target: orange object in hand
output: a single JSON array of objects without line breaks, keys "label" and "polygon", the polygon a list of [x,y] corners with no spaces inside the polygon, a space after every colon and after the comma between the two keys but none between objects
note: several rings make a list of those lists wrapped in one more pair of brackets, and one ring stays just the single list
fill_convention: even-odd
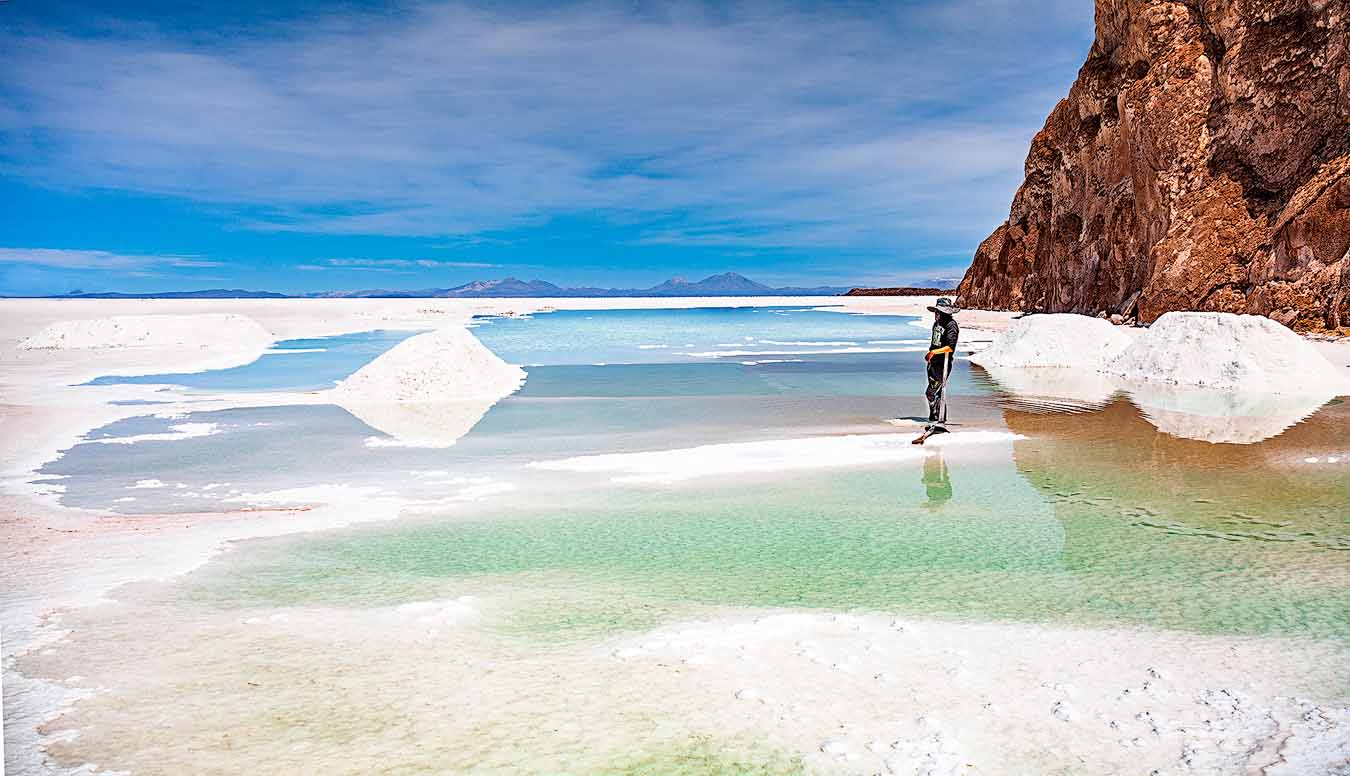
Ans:
[{"label": "orange object in hand", "polygon": [[953,353],[953,348],[945,346],[943,347],[927,351],[925,357],[926,361],[930,361],[933,356],[938,354]]}]

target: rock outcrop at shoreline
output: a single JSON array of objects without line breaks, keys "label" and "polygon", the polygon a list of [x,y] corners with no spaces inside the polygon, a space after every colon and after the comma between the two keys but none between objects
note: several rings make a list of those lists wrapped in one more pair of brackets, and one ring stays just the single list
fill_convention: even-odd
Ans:
[{"label": "rock outcrop at shoreline", "polygon": [[873,288],[855,287],[848,291],[844,296],[936,296],[955,293],[950,289],[941,289],[933,287],[887,287]]},{"label": "rock outcrop at shoreline", "polygon": [[1057,105],[1034,140],[1025,164],[1027,178],[1013,199],[1010,215],[979,247],[959,290],[959,304],[972,307],[1115,315],[1150,322],[1172,309],[1256,313],[1301,330],[1350,326],[1350,0],[1096,0],[1096,40],[1067,98]]}]

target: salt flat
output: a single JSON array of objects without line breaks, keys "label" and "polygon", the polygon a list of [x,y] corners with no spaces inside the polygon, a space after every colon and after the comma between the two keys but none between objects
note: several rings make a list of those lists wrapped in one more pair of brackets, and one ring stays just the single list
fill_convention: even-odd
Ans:
[{"label": "salt flat", "polygon": [[[905,320],[877,316],[922,315],[928,299],[0,301],[7,765],[23,773],[93,759],[137,772],[173,772],[210,758],[217,768],[286,761],[296,767],[428,760],[484,772],[529,772],[559,761],[580,769],[611,767],[641,751],[651,732],[678,750],[688,736],[726,736],[718,747],[822,772],[998,772],[999,769],[1084,767],[1105,772],[1145,761],[1164,771],[1196,766],[1220,773],[1269,764],[1271,773],[1298,773],[1345,756],[1343,565],[1325,511],[1345,502],[1334,410],[1310,406],[1280,417],[1273,436],[1203,429],[1254,453],[1210,472],[1186,430],[1195,428],[1193,405],[1169,399],[1165,415],[1130,408],[1128,434],[1100,438],[1134,463],[1092,469],[1107,454],[992,395],[985,378],[962,372],[964,427],[915,451],[896,430],[901,402],[919,405],[917,349],[892,344],[922,335]],[[511,316],[471,331],[491,343],[550,311],[781,307],[769,316],[858,313],[895,334],[866,337],[757,335],[753,316],[732,317],[750,343],[724,353],[798,351],[792,359],[713,354],[669,337],[634,338],[634,363],[591,364],[584,357],[532,365],[519,393],[516,372],[463,330],[475,315]],[[223,369],[253,362],[280,341],[391,329],[446,343],[440,354],[464,353],[467,370],[429,383],[383,371],[378,356],[346,390],[166,391],[161,384],[85,384],[109,376]],[[221,342],[218,328],[176,322],[172,332],[111,347],[19,349],[20,342],[64,321],[116,316],[244,316],[267,333]],[[257,736],[256,747],[231,753],[210,740],[211,731],[247,724],[254,708],[307,710],[341,697],[331,724],[353,730],[361,749],[322,739]],[[53,460],[133,462],[119,496],[100,507],[65,504],[87,475],[79,467],[53,477]],[[174,740],[196,744],[147,757],[144,742],[117,732],[150,727],[155,710],[181,703],[211,713],[182,715]],[[1144,451],[1172,475],[1195,478],[1183,486],[1120,481]],[[533,726],[577,709],[579,726],[542,737],[527,760],[511,762]],[[201,496],[205,507],[189,512],[136,512],[154,493]],[[1006,328],[1010,314],[969,311],[961,315],[970,342]],[[1130,407],[1106,388],[1079,427]],[[337,432],[307,411],[347,406],[352,430]],[[452,723],[452,708],[420,694],[428,687],[479,712]],[[444,371],[459,362],[390,357],[399,368]],[[1295,495],[1280,509],[1261,477],[1280,477]],[[293,418],[295,426],[243,435],[256,418]],[[403,729],[410,742],[396,756],[373,743]],[[1054,393],[1043,381],[1009,379],[1011,392]],[[472,411],[446,413],[441,398],[474,397]],[[1203,581],[1227,568],[1246,570],[1212,591]],[[272,469],[264,488],[242,466]],[[210,675],[197,693],[174,688]],[[132,663],[105,647],[126,644]],[[217,665],[230,652],[256,657]]]}]

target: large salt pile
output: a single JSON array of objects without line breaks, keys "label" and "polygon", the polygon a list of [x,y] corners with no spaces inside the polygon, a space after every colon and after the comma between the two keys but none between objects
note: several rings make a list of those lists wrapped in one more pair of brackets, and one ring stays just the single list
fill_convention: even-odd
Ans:
[{"label": "large salt pile", "polygon": [[984,367],[1053,367],[1099,369],[1104,363],[1124,352],[1132,343],[1131,337],[1121,329],[1104,320],[1075,314],[1037,314],[1014,319],[1006,332],[998,336],[990,346],[971,356],[971,361]]},{"label": "large salt pile", "polygon": [[526,376],[523,370],[501,360],[464,328],[453,327],[410,337],[341,382],[331,393],[335,402],[367,424],[393,438],[392,442],[375,438],[371,444],[400,444],[416,446],[449,446],[470,430],[494,403],[518,389]]},{"label": "large salt pile", "polygon": [[466,328],[450,327],[408,338],[338,384],[334,391],[339,398],[355,401],[389,401],[406,402],[460,400],[489,398],[495,401],[515,391],[525,378],[524,370],[503,361],[483,345]]},{"label": "large salt pile", "polygon": [[1104,365],[1103,372],[1134,382],[1156,382],[1229,391],[1276,394],[1317,394],[1329,397],[1350,392],[1350,383],[1306,340],[1276,321],[1260,316],[1207,312],[1169,312],[1160,317],[1130,348]]},{"label": "large salt pile", "polygon": [[118,316],[96,319],[62,321],[49,325],[36,334],[20,342],[19,350],[56,350],[175,347],[180,348],[217,348],[227,345],[236,349],[264,348],[273,340],[268,331],[250,317],[236,314],[195,314],[191,315],[140,315]]}]

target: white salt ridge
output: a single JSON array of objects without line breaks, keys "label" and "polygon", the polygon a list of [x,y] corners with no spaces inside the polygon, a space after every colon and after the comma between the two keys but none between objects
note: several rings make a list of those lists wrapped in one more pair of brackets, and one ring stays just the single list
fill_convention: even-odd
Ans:
[{"label": "white salt ridge", "polygon": [[852,341],[781,341],[765,339],[761,339],[756,341],[765,345],[783,346],[791,346],[802,347],[806,346],[815,347],[844,347],[857,346],[859,343]]},{"label": "white salt ridge", "polygon": [[280,506],[324,505],[343,500],[350,502],[364,502],[387,495],[381,488],[372,486],[321,485],[281,489],[262,492],[240,494],[220,499],[225,502],[246,503],[254,505]]},{"label": "white salt ridge", "polygon": [[1005,332],[996,337],[990,345],[971,357],[971,361],[982,366],[1005,367],[1057,367],[1097,369],[1127,350],[1132,344],[1132,338],[1122,330],[1105,320],[1072,314],[1036,314],[1014,319]]},{"label": "white salt ridge", "polygon": [[219,423],[184,423],[170,426],[170,432],[145,434],[122,437],[103,437],[85,440],[85,441],[102,444],[120,444],[127,445],[150,441],[177,441],[214,435],[220,433]]},{"label": "white salt ridge", "polygon": [[441,497],[405,501],[401,507],[401,513],[409,515],[440,514],[470,502],[478,502],[490,497],[516,491],[519,487],[512,483],[496,481],[489,477],[471,477],[458,476],[440,479],[427,479],[423,480],[427,485],[436,486],[439,491],[449,486],[454,486],[458,489]]},{"label": "white salt ridge", "polygon": [[764,356],[827,355],[835,354],[892,353],[915,352],[924,351],[924,347],[904,347],[898,348],[876,347],[842,347],[811,350],[725,350],[690,352],[684,355],[701,358],[738,358]]},{"label": "white salt ridge", "polygon": [[717,444],[672,450],[594,455],[529,463],[530,468],[554,471],[611,474],[615,483],[660,484],[704,477],[871,465],[920,460],[929,453],[928,448],[1010,442],[1025,437],[1008,432],[970,431],[938,435],[922,447],[911,444],[913,436],[905,434],[850,435]]},{"label": "white salt ridge", "polygon": [[1104,365],[1103,372],[1129,380],[1278,395],[1313,394],[1331,397],[1350,392],[1350,385],[1340,371],[1323,357],[1311,343],[1283,325],[1263,316],[1222,313],[1168,312],[1155,321],[1134,345]]},{"label": "white salt ridge", "polygon": [[219,347],[222,342],[228,342],[233,347],[244,350],[250,345],[264,349],[273,339],[270,333],[254,320],[244,315],[203,313],[190,315],[139,315],[63,321],[49,325],[36,334],[21,341],[18,347],[24,350],[76,350],[145,347],[181,347],[186,348]]}]

